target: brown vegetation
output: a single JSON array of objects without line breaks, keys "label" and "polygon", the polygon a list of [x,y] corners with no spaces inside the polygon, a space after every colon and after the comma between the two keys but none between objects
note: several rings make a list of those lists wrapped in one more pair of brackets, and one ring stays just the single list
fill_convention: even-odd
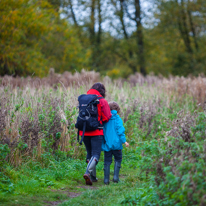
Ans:
[{"label": "brown vegetation", "polygon": [[[56,89],[58,87],[64,87],[62,88],[85,86],[89,84],[89,86],[95,82],[102,81],[106,84],[113,82],[109,77],[101,78],[99,73],[92,71],[88,71],[82,70],[81,73],[76,72],[73,74],[67,71],[62,74],[58,74],[51,68],[48,76],[44,78],[32,77],[25,77],[27,78],[20,77],[16,77],[8,76],[0,77],[0,87],[8,86],[13,89],[17,87],[22,88],[29,87],[34,88],[38,88],[42,87],[49,86]],[[193,97],[193,99],[199,103],[204,103],[206,99],[206,77],[202,76],[196,77],[178,77],[170,76],[168,79],[162,76],[158,76],[150,75],[144,76],[139,73],[134,74],[136,75],[130,75],[128,79],[120,79],[113,81],[117,84],[122,87],[124,82],[128,82],[132,86],[137,86],[135,85],[142,86],[146,85],[149,86],[154,86],[164,90],[169,93],[173,93],[181,97],[186,94],[187,94]]]},{"label": "brown vegetation", "polygon": [[[8,159],[13,165],[17,165],[21,163],[23,158],[30,156],[37,159],[44,158],[40,155],[51,148],[54,153],[58,149],[67,152],[68,156],[79,157],[84,153],[84,150],[76,144],[76,131],[74,127],[77,113],[77,97],[88,90],[94,82],[101,81],[105,84],[107,90],[106,99],[109,101],[117,101],[121,108],[121,115],[125,123],[128,119],[128,115],[138,109],[140,112],[140,121],[137,123],[139,128],[145,130],[147,138],[154,126],[158,127],[158,123],[153,120],[154,116],[160,111],[162,107],[167,107],[173,110],[171,103],[170,105],[171,100],[178,102],[185,106],[184,111],[188,113],[187,105],[189,100],[195,103],[202,103],[205,101],[206,81],[205,77],[190,78],[176,77],[171,77],[168,79],[151,75],[145,77],[140,74],[136,74],[132,76],[127,80],[120,79],[112,81],[108,76],[101,79],[99,73],[92,71],[87,72],[82,69],[82,72],[73,74],[66,72],[61,75],[55,73],[52,68],[47,78],[40,79],[35,77],[29,77],[25,78],[6,76],[0,78],[0,143],[8,144],[11,151]],[[189,122],[193,121],[184,116],[179,123],[184,123],[185,130],[176,131],[175,121],[171,132],[175,137],[177,132],[182,133],[186,141],[192,141],[192,137],[189,136],[189,129],[186,123],[182,122],[185,117]],[[128,132],[128,136],[133,135]],[[185,95],[189,95],[187,99]]]}]

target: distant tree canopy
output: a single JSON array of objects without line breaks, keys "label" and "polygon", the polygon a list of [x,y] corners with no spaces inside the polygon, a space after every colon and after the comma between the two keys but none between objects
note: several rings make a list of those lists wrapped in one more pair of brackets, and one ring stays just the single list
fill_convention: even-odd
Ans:
[{"label": "distant tree canopy", "polygon": [[190,74],[197,75],[200,73],[206,74],[206,0],[144,0],[148,5],[148,12],[146,8],[142,8],[143,0],[28,0],[3,0],[0,5],[0,75],[6,74],[23,76],[30,75],[45,76],[48,72],[48,68],[53,67],[57,72],[72,71],[79,71],[83,68],[90,70],[95,70],[108,75],[114,78],[119,77],[126,77],[130,74],[140,72],[144,75],[151,72],[166,75],[172,74],[177,75],[186,75]]},{"label": "distant tree canopy", "polygon": [[58,72],[62,72],[66,70],[80,70],[87,64],[87,60],[90,56],[90,51],[86,49],[84,50],[76,33],[75,29],[64,20],[60,19],[59,13],[57,13],[51,4],[44,0],[39,1],[23,0],[3,0],[0,5],[0,26],[1,24],[0,33],[0,75],[10,74],[11,75],[29,75],[33,74],[40,76],[47,75],[49,67],[54,67]]}]

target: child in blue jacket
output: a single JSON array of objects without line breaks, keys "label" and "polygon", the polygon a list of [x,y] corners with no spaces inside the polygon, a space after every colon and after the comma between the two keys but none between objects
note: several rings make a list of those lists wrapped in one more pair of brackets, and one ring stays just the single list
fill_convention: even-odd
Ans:
[{"label": "child in blue jacket", "polygon": [[125,144],[127,148],[130,145],[126,142],[125,133],[125,129],[123,125],[123,121],[122,120],[118,114],[120,110],[120,109],[119,105],[115,102],[110,102],[109,104],[112,115],[111,119],[106,123],[104,125],[104,139],[102,143],[102,151],[104,151],[104,182],[105,184],[109,184],[110,169],[110,166],[112,162],[112,157],[113,155],[115,160],[114,173],[113,182],[118,182],[119,180],[119,172],[121,167],[122,155],[122,151],[123,147],[122,144]]}]

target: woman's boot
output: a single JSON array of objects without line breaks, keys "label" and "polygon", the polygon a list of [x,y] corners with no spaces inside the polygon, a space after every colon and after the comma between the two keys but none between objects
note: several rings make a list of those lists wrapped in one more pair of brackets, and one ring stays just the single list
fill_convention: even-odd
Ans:
[{"label": "woman's boot", "polygon": [[92,157],[89,162],[87,166],[86,172],[83,177],[84,177],[85,181],[86,181],[86,185],[92,185],[91,173],[92,174],[94,174],[94,170],[96,170],[96,165],[98,161],[98,160],[97,158],[92,156]]},{"label": "woman's boot", "polygon": [[[91,181],[93,182],[97,182],[98,180],[96,177],[96,166],[91,173],[90,176]],[[88,164],[90,160],[91,159],[87,159],[86,162]]]},{"label": "woman's boot", "polygon": [[121,166],[121,162],[115,162],[114,171],[114,173],[113,182],[118,183],[119,181],[119,173]]},{"label": "woman's boot", "polygon": [[104,166],[104,184],[108,185],[109,184],[110,170],[110,165],[106,164]]},{"label": "woman's boot", "polygon": [[91,173],[90,177],[91,177],[92,182],[97,182],[98,180],[96,177],[96,166]]}]

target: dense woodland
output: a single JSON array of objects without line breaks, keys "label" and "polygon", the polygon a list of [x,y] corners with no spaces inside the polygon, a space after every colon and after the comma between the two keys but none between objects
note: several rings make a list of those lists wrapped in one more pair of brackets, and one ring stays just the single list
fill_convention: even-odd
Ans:
[{"label": "dense woodland", "polygon": [[3,0],[0,5],[0,75],[6,75],[21,76],[34,75],[42,77],[48,74],[49,67],[55,68],[56,72],[61,73],[68,71],[72,72],[79,71],[83,68],[87,70],[94,70],[107,75],[113,78],[123,77],[125,78],[134,73],[139,72],[145,75],[149,73],[160,74],[167,76],[171,74],[176,75],[197,75],[201,73],[206,74],[206,0],[148,0],[144,1],[136,0],[30,0]]}]

